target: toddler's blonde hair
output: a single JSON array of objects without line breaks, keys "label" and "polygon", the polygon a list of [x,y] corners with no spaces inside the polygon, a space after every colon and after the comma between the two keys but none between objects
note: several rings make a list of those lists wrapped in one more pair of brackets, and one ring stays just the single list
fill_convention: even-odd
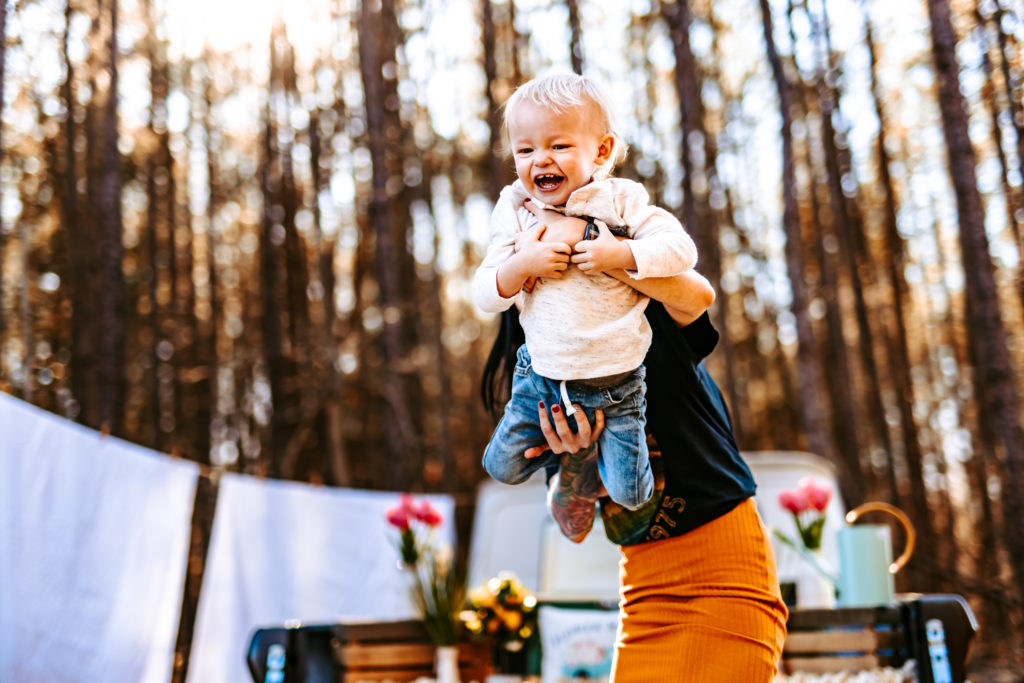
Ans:
[{"label": "toddler's blonde hair", "polygon": [[509,119],[516,107],[524,101],[548,108],[558,113],[589,104],[595,105],[604,128],[602,134],[611,135],[614,139],[613,153],[609,160],[598,168],[595,173],[595,179],[601,179],[610,176],[615,166],[626,158],[627,146],[618,132],[614,113],[609,96],[604,88],[592,79],[576,74],[555,74],[533,79],[517,88],[503,106],[503,138],[505,142],[506,153],[512,153],[508,146],[509,135],[508,131]]}]

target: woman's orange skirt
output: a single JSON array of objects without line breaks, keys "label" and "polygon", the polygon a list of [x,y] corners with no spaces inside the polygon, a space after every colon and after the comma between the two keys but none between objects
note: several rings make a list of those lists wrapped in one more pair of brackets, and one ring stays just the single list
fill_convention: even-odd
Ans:
[{"label": "woman's orange skirt", "polygon": [[773,554],[766,531],[752,498],[747,500],[725,515],[679,537],[622,547],[620,621],[611,683],[769,683],[777,671],[786,632],[787,609],[781,598]]}]

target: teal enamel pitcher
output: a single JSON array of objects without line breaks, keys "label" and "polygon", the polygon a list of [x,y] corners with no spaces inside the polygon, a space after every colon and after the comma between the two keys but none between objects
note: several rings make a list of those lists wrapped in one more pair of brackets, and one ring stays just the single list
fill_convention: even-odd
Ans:
[{"label": "teal enamel pitcher", "polygon": [[[847,525],[839,529],[837,535],[839,560],[838,603],[844,607],[871,607],[891,604],[895,598],[894,575],[909,561],[914,549],[916,535],[909,519],[903,511],[888,503],[869,502],[855,508],[846,514]],[[903,527],[906,538],[906,546],[901,555],[894,561],[889,526],[881,524],[854,524],[860,517],[871,512],[883,512],[895,518]]]}]

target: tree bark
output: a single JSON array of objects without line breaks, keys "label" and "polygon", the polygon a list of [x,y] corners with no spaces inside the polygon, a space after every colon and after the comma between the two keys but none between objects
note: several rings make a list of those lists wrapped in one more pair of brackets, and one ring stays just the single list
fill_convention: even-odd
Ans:
[{"label": "tree bark", "polygon": [[102,294],[100,300],[99,322],[102,333],[99,337],[99,415],[101,424],[106,431],[116,433],[120,431],[122,388],[122,354],[124,337],[122,261],[123,257],[121,200],[121,159],[118,147],[118,4],[117,0],[110,0],[110,22],[108,52],[110,78],[105,109],[102,176],[99,193],[102,227],[101,252],[101,268]]},{"label": "tree bark", "polygon": [[792,308],[796,321],[798,344],[798,363],[800,382],[799,398],[800,410],[807,446],[811,451],[828,458],[832,458],[832,450],[821,412],[821,377],[817,362],[814,339],[808,309],[808,299],[802,250],[803,245],[797,199],[791,115],[793,99],[782,61],[774,41],[774,22],[768,0],[759,0],[765,44],[778,96],[781,118],[783,198],[784,204],[783,225],[786,237],[785,253],[788,273],[792,290]]},{"label": "tree bark", "polygon": [[264,452],[263,460],[270,474],[278,475],[278,462],[285,450],[288,437],[285,410],[287,400],[288,364],[283,348],[282,313],[279,297],[282,277],[275,240],[275,228],[279,227],[280,207],[276,198],[281,188],[281,179],[277,164],[277,134],[272,103],[274,85],[277,77],[276,36],[272,36],[270,41],[271,71],[264,114],[264,134],[261,165],[261,182],[263,198],[263,209],[260,242],[261,324],[263,351],[271,397],[269,453]]},{"label": "tree bark", "polygon": [[220,300],[218,291],[219,281],[216,257],[217,244],[216,233],[216,219],[222,199],[218,181],[218,168],[216,162],[219,138],[214,135],[212,115],[214,93],[210,73],[214,56],[206,53],[205,60],[208,72],[204,78],[202,91],[203,113],[202,124],[207,176],[207,201],[205,214],[206,228],[206,254],[208,317],[197,325],[200,348],[199,358],[205,373],[197,388],[197,396],[200,408],[197,420],[196,451],[200,462],[212,463],[212,425],[218,414],[219,378],[220,362],[218,349],[219,337]]},{"label": "tree bark", "polygon": [[390,23],[394,18],[385,0],[377,13],[373,10],[371,0],[363,0],[360,5],[359,44],[360,70],[364,92],[367,135],[372,168],[371,189],[368,211],[368,218],[375,242],[375,267],[380,294],[379,303],[383,320],[384,363],[380,375],[386,407],[384,430],[390,485],[395,488],[404,487],[409,464],[421,462],[420,447],[405,385],[410,363],[403,337],[402,318],[403,299],[400,271],[408,259],[404,258],[405,242],[396,240],[396,234],[404,236],[406,218],[389,191],[389,181],[392,177],[389,134],[397,135],[396,127],[388,127],[389,120],[396,121],[385,112],[391,97],[397,97],[391,88],[386,87],[383,70],[385,60],[393,64],[394,54],[393,32],[398,28]]},{"label": "tree bark", "polygon": [[[1011,37],[1004,29],[1004,18],[1007,14],[1000,0],[995,0],[994,5],[994,12],[991,18],[992,27],[996,34],[999,48],[1000,65],[1010,116],[1016,136],[1018,162],[1024,165],[1024,108],[1021,103],[1021,91],[1019,73],[1012,68],[1009,42]],[[1024,252],[1024,239],[1019,225],[1024,221],[1024,195],[1018,187],[1012,209],[1011,225],[1017,244],[1018,250]],[[1024,274],[1024,258],[1020,259],[1019,272]],[[1018,43],[1013,49],[1019,54],[1020,48]],[[1011,198],[1007,195],[1007,202],[1011,203]]]},{"label": "tree bark", "polygon": [[[890,372],[900,414],[903,451],[907,453],[920,448],[917,424],[913,412],[914,396],[910,371],[911,363],[905,312],[910,300],[909,288],[905,278],[905,246],[898,229],[898,206],[890,170],[891,159],[886,145],[888,126],[888,118],[882,104],[882,96],[877,76],[878,66],[870,16],[864,7],[866,44],[869,50],[871,73],[871,89],[877,117],[880,125],[876,145],[880,183],[884,193],[884,239],[889,289],[886,320],[888,331],[886,338]],[[893,503],[900,505],[900,493],[895,472],[893,453],[889,451],[887,461],[887,478]]]},{"label": "tree bark", "polygon": [[1009,553],[1019,599],[1024,593],[1024,508],[1018,495],[1024,486],[1024,434],[1021,429],[1020,408],[1002,320],[980,195],[977,186],[975,155],[969,138],[966,105],[961,94],[956,57],[956,41],[947,0],[928,0],[932,45],[938,85],[938,97],[960,223],[959,238],[964,270],[968,336],[976,396],[980,406],[980,419],[988,424],[982,431],[990,434],[1005,464],[1005,478],[1001,493],[1004,517],[1004,542]]},{"label": "tree bark", "polygon": [[[1024,237],[1021,230],[1021,224],[1024,220],[1024,194],[1019,187],[1012,186],[1010,182],[1010,167],[1003,145],[1003,130],[1000,124],[1000,105],[997,99],[990,54],[991,49],[987,42],[988,25],[978,7],[975,12],[979,30],[987,40],[981,46],[983,67],[986,77],[982,86],[982,97],[988,109],[992,128],[992,142],[1000,165],[1001,180],[1008,225],[1013,236],[1019,259],[1017,270],[1018,282],[1024,283]],[[1024,160],[1024,124],[1024,112],[1015,97],[1014,77],[1009,68],[1007,50],[1007,37],[1002,28],[1004,13],[997,0],[991,28],[997,34],[1002,78],[1008,101],[1007,110],[1013,123],[1018,142],[1017,151],[1019,160]],[[1020,299],[1024,303],[1024,285],[1015,288]]]},{"label": "tree bark", "polygon": [[570,55],[572,68],[574,73],[579,74],[583,74],[583,53],[581,39],[581,25],[579,11],[579,5],[577,0],[566,0],[569,24],[571,32],[570,45]]},{"label": "tree bark", "polygon": [[334,331],[336,316],[334,292],[335,288],[334,261],[335,242],[324,237],[320,197],[328,187],[328,176],[322,172],[322,168],[330,168],[330,145],[332,138],[328,137],[326,146],[321,136],[321,112],[318,108],[311,117],[308,132],[311,152],[310,169],[314,192],[313,205],[313,222],[316,241],[315,255],[321,295],[320,362],[316,365],[318,374],[322,371],[325,376],[321,381],[324,386],[319,393],[324,396],[322,410],[324,425],[325,452],[330,482],[337,486],[352,486],[351,470],[344,438],[341,400],[343,387],[336,363],[338,354]]},{"label": "tree bark", "polygon": [[[700,270],[709,280],[719,294],[712,313],[721,338],[719,347],[724,354],[725,376],[725,388],[735,407],[739,405],[733,353],[726,316],[728,294],[721,289],[722,266],[719,245],[719,225],[710,202],[710,190],[719,183],[716,172],[717,150],[713,136],[707,131],[704,123],[705,115],[701,93],[702,75],[690,43],[692,16],[688,0],[678,0],[674,3],[661,5],[661,13],[669,29],[675,58],[674,82],[680,109],[681,139],[680,160],[684,173],[682,181],[683,193],[683,223],[694,239],[698,248]],[[742,435],[742,410],[733,410],[734,430]]]},{"label": "tree bark", "polygon": [[62,60],[65,70],[65,79],[61,86],[61,98],[64,103],[62,180],[60,194],[63,243],[67,254],[68,271],[63,276],[67,282],[71,304],[70,367],[70,382],[73,393],[81,408],[77,416],[81,422],[94,427],[100,426],[94,416],[97,404],[95,374],[96,361],[95,328],[95,278],[90,276],[95,272],[95,239],[90,239],[91,223],[83,219],[80,211],[78,163],[75,145],[79,132],[75,122],[74,65],[69,55],[70,28],[72,19],[71,0],[65,4],[65,20],[62,41]]},{"label": "tree bark", "polygon": [[[806,154],[811,186],[809,190],[817,236],[810,238],[819,273],[819,299],[824,305],[824,339],[820,347],[826,393],[829,399],[831,430],[844,501],[855,505],[864,499],[864,483],[859,461],[859,438],[854,428],[857,423],[851,392],[853,382],[839,299],[840,280],[837,254],[843,250],[841,239],[847,229],[846,207],[839,180],[832,120],[835,110],[831,92],[825,83],[829,62],[823,25],[825,20],[818,17],[805,2],[805,8],[812,24],[812,39],[816,45],[816,71],[813,85],[800,87],[805,120],[816,111],[818,115],[821,148],[808,143]],[[818,178],[822,178],[828,202],[819,196]],[[792,22],[792,4],[790,4],[790,36],[795,46],[796,40]]]},{"label": "tree bark", "polygon": [[485,77],[485,92],[487,104],[487,120],[489,127],[489,151],[490,175],[488,182],[491,197],[497,198],[502,188],[514,179],[508,165],[503,160],[502,148],[505,142],[501,139],[502,131],[501,117],[499,111],[500,104],[495,91],[498,86],[496,51],[496,32],[493,13],[493,6],[491,0],[482,0],[482,21],[481,32],[483,52],[483,65]]}]

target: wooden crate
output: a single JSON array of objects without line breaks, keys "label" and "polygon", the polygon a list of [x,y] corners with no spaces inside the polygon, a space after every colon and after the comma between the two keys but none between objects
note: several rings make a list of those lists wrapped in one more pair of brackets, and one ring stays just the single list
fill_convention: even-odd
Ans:
[{"label": "wooden crate", "polygon": [[885,667],[900,668],[909,660],[915,660],[919,683],[933,683],[939,681],[965,682],[972,641],[977,631],[977,623],[970,608],[961,596],[946,594],[900,594],[894,604],[882,607],[804,610],[796,609],[789,614],[787,639],[784,646],[782,669],[785,673],[803,672],[815,674],[848,671],[854,672]]},{"label": "wooden crate", "polygon": [[[435,648],[422,622],[415,620],[386,622],[345,622],[334,625],[332,642],[339,683],[381,683],[388,681],[395,683],[407,683],[421,677],[430,677],[433,673]],[[463,682],[482,681],[491,672],[491,649],[484,643],[459,643],[459,665]]]},{"label": "wooden crate", "polygon": [[906,662],[910,654],[905,635],[901,610],[895,607],[806,610],[793,610],[787,623],[788,633],[783,652],[783,669],[787,674],[799,671],[810,673],[828,673],[846,670],[855,671],[885,667],[899,668]]}]

